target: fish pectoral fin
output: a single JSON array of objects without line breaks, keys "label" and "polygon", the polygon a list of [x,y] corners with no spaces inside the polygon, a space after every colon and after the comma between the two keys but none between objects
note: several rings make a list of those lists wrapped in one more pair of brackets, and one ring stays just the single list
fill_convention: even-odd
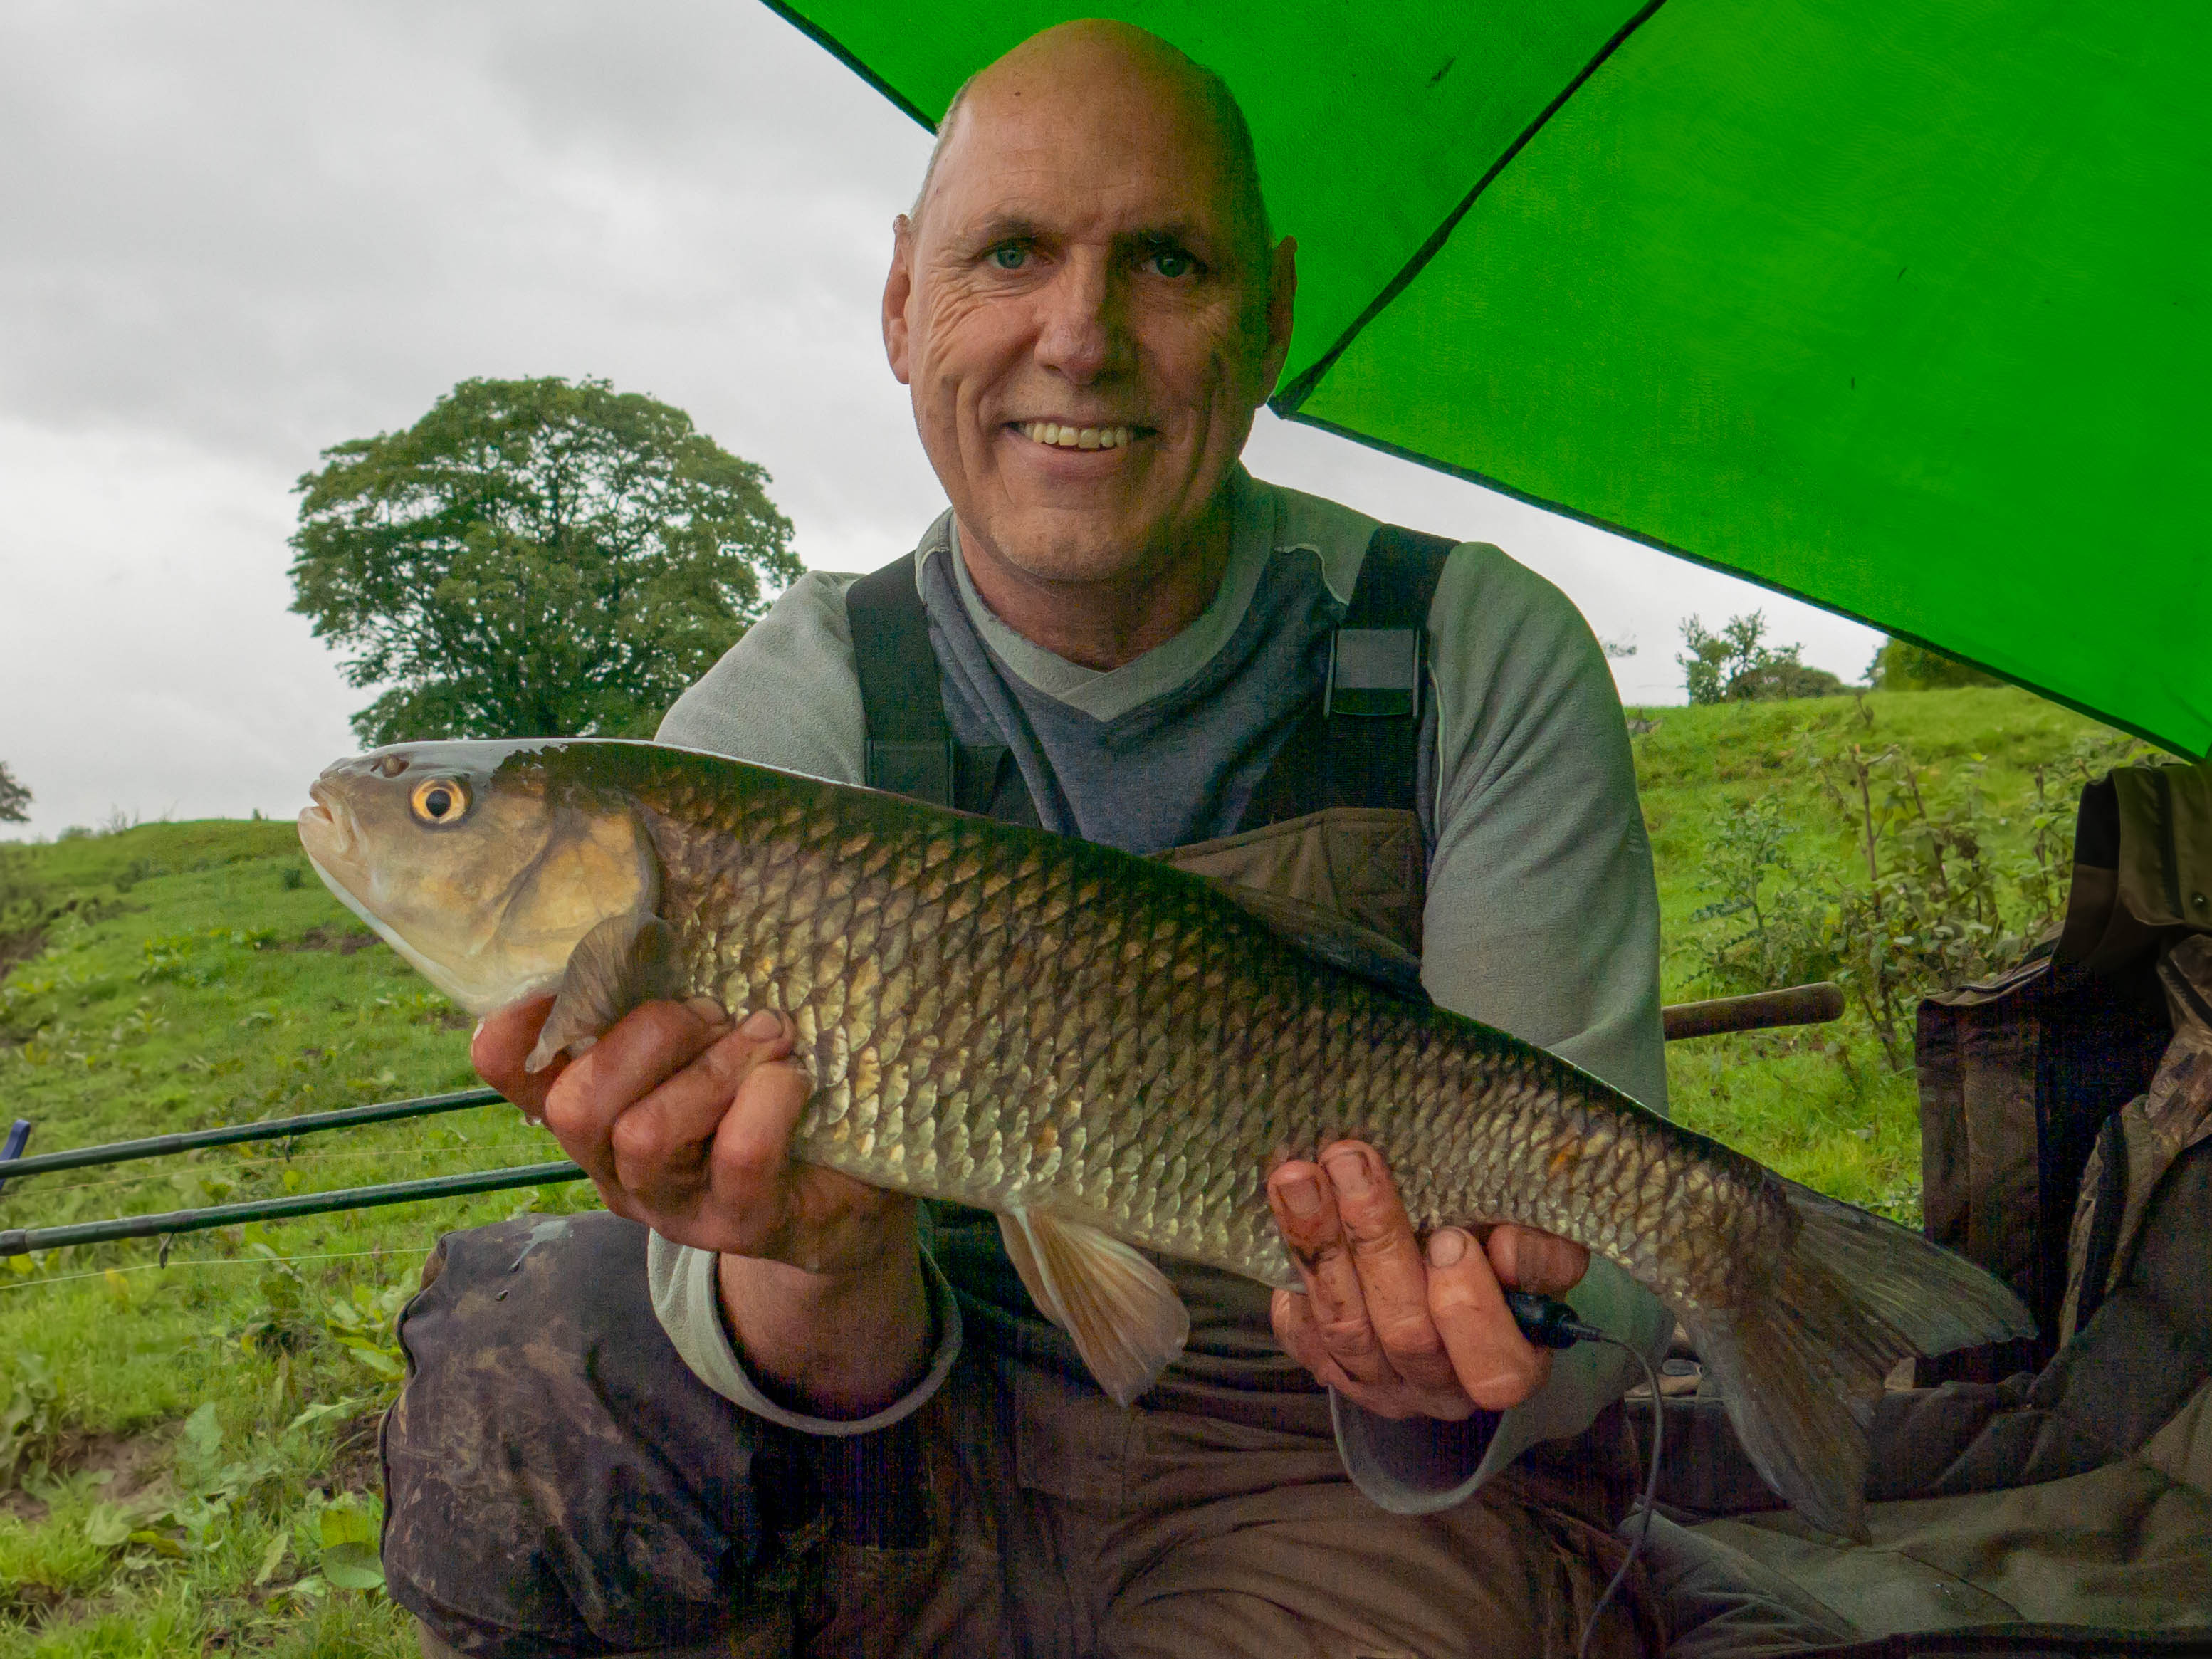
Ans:
[{"label": "fish pectoral fin", "polygon": [[1182,1352],[1188,1334],[1188,1315],[1179,1295],[1167,1278],[1137,1250],[1096,1228],[1058,1219],[1042,1211],[1018,1209],[998,1217],[1008,1255],[1040,1310],[1066,1331],[1101,1388],[1121,1406],[1131,1404]]},{"label": "fish pectoral fin", "polygon": [[530,1073],[543,1071],[565,1051],[583,1052],[623,1016],[645,1001],[676,998],[683,990],[673,928],[656,915],[633,912],[607,918],[587,933],[572,951],[556,992],[556,1002],[525,1066]]}]

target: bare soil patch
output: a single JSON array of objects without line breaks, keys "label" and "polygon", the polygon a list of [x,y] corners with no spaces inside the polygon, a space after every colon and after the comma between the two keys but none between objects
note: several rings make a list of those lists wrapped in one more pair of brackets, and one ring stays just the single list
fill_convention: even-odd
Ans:
[{"label": "bare soil patch", "polygon": [[47,937],[44,925],[11,933],[0,933],[0,979],[3,979],[16,963],[33,958],[43,949]]},{"label": "bare soil patch", "polygon": [[349,1420],[336,1437],[331,1460],[323,1483],[333,1498],[351,1492],[383,1492],[383,1475],[380,1448],[380,1433],[384,1414],[380,1409]]},{"label": "bare soil patch", "polygon": [[343,955],[349,956],[381,942],[374,932],[318,923],[295,940],[281,944],[276,948],[284,951],[334,951]]},{"label": "bare soil patch", "polygon": [[[63,1431],[46,1464],[49,1478],[58,1480],[75,1475],[106,1474],[110,1476],[102,1494],[111,1502],[130,1497],[160,1478],[167,1462],[170,1438],[165,1432],[149,1431],[130,1435]],[[33,1525],[47,1518],[48,1504],[19,1486],[0,1491],[0,1511]]]}]

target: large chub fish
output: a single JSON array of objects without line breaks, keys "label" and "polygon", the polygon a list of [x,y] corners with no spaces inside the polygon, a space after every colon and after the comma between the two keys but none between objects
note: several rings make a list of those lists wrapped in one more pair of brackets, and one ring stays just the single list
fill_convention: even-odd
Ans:
[{"label": "large chub fish", "polygon": [[1297,1282],[1264,1198],[1270,1155],[1358,1134],[1385,1153],[1417,1227],[1516,1221],[1577,1240],[1646,1285],[1681,1319],[1760,1473],[1817,1526],[1859,1534],[1868,1404],[1899,1358],[2031,1334],[2033,1322],[2002,1285],[1907,1230],[1790,1182],[1719,1144],[1674,1126],[1573,1066],[1501,1032],[1428,1005],[1407,961],[1383,940],[1297,905],[1217,884],[1115,850],[684,750],[600,740],[405,744],[331,766],[300,822],[305,848],[331,888],[451,998],[479,1013],[543,990],[559,994],[536,1064],[583,1044],[645,997],[708,994],[731,1008],[787,1012],[815,1085],[793,1153],[878,1185],[995,1211],[1012,1258],[1041,1309],[1068,1331],[1103,1388],[1126,1404],[1180,1351],[1188,1326],[1176,1292],[1141,1249],[1283,1285]]}]

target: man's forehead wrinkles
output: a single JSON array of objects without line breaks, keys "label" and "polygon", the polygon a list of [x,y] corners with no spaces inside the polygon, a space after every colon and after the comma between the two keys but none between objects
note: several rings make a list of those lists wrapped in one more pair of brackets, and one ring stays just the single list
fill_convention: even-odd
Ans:
[{"label": "man's forehead wrinkles", "polygon": [[1113,239],[1133,242],[1170,240],[1218,244],[1234,236],[1234,216],[1192,180],[1181,188],[1161,188],[1157,180],[1100,178],[1074,190],[1054,176],[1022,178],[1017,173],[946,191],[937,208],[949,238],[963,245],[1025,235],[1081,240]]},{"label": "man's forehead wrinkles", "polygon": [[1038,240],[1082,241],[1106,240],[1127,247],[1209,244],[1223,240],[1222,228],[1200,219],[1183,217],[1139,219],[1127,222],[1102,222],[1098,216],[1060,216],[1015,211],[990,213],[959,229],[957,238],[964,246],[988,246],[1008,240]]}]

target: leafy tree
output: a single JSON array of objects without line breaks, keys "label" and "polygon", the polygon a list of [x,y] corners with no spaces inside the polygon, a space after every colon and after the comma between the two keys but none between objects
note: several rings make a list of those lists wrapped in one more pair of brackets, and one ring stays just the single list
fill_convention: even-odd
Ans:
[{"label": "leafy tree", "polygon": [[1996,686],[2007,683],[1984,671],[1901,639],[1886,639],[1869,667],[1868,678],[1874,689],[1883,690],[1919,690],[1975,686]]},{"label": "leafy tree", "polygon": [[1735,701],[1766,701],[1837,695],[1845,689],[1838,676],[1801,662],[1802,644],[1771,648],[1763,643],[1765,624],[1763,611],[1731,618],[1718,635],[1708,632],[1694,615],[1680,624],[1686,653],[1675,659],[1685,671],[1687,697],[1693,705]]},{"label": "leafy tree", "polygon": [[28,820],[28,808],[33,799],[32,792],[13,776],[6,763],[0,761],[0,823],[23,823]]},{"label": "leafy tree", "polygon": [[595,380],[464,380],[408,430],[336,445],[300,483],[292,609],[313,619],[315,635],[353,650],[343,669],[352,685],[390,687],[351,722],[368,744],[436,737],[647,733],[678,694],[719,657],[763,610],[763,580],[787,584],[801,569],[789,547],[790,526],[763,491],[768,475],[698,434],[682,410]]}]

